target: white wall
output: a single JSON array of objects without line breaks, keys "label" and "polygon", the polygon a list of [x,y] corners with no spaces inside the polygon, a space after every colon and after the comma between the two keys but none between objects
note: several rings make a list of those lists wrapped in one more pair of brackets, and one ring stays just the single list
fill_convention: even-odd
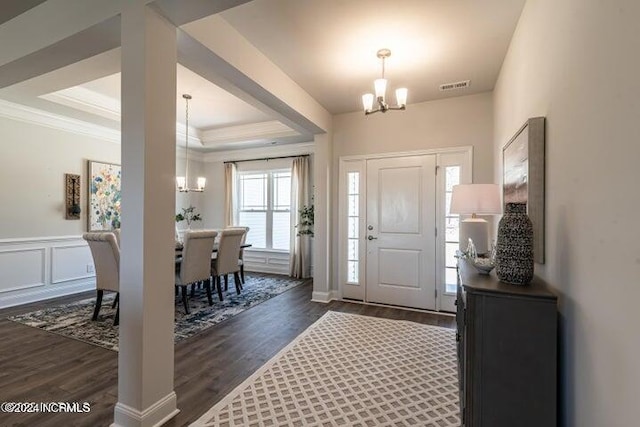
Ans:
[{"label": "white wall", "polygon": [[[81,236],[87,229],[87,160],[96,160],[120,164],[121,145],[88,136],[16,120],[0,117],[0,194],[2,198],[0,205],[0,307],[8,306],[93,289],[95,282],[90,251]],[[81,218],[77,220],[66,220],[64,212],[64,173],[81,174]],[[194,204],[199,210],[203,205],[203,193],[176,193],[176,210]],[[196,177],[204,173],[204,163],[197,160],[198,153],[191,153],[190,176]],[[178,173],[184,173],[184,153],[180,152],[177,159]],[[203,226],[196,222],[195,228]]]},{"label": "white wall", "polygon": [[638,397],[640,393],[640,341],[636,327],[640,322],[637,304],[640,299],[640,229],[637,218],[640,210],[639,169],[640,150],[638,120],[640,109],[640,34],[638,27],[640,4],[637,0],[606,2],[595,0],[529,0],[525,7],[501,72],[494,95],[496,180],[500,180],[501,148],[529,117],[546,116],[546,265],[536,265],[536,273],[546,279],[560,295],[561,362],[561,425],[585,427],[638,425]]},{"label": "white wall", "polygon": [[[0,170],[0,192],[2,199],[0,206],[0,239],[48,236],[79,235],[86,230],[87,212],[87,160],[98,160],[106,162],[120,163],[120,145],[71,133],[0,117],[0,139],[1,143]],[[82,211],[80,220],[66,220],[64,209],[64,173],[81,174],[81,205]]]},{"label": "white wall", "polygon": [[[95,286],[92,257],[89,250],[81,235],[86,229],[87,199],[87,160],[98,160],[107,162],[120,163],[120,145],[63,131],[0,117],[0,139],[2,146],[0,159],[0,192],[2,199],[0,206],[0,307],[9,306],[91,289]],[[66,220],[64,210],[64,173],[81,174],[81,218],[77,220]]]},{"label": "white wall", "polygon": [[[400,112],[393,111],[366,116],[361,112],[338,115],[334,117],[333,149],[333,171],[339,171],[339,160],[341,156],[385,153],[468,146],[473,146],[473,181],[479,183],[493,182],[493,104],[491,92],[474,95],[451,98],[443,100],[408,105],[407,110]],[[332,240],[333,266],[338,266],[338,202],[339,198],[337,174],[334,174],[332,185]],[[333,268],[332,286],[335,288],[339,282],[337,268]]]},{"label": "white wall", "polygon": [[361,112],[342,114],[334,117],[333,149],[334,164],[337,171],[337,162],[341,156],[430,149],[473,145],[474,149],[474,182],[483,183],[493,182],[493,147],[492,143],[493,123],[493,104],[491,92],[476,95],[455,97],[437,101],[410,104],[405,111],[393,111],[366,116]]}]

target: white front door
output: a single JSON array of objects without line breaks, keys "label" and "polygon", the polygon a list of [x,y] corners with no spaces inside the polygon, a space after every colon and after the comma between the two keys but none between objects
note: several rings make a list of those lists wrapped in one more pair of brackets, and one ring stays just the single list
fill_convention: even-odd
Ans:
[{"label": "white front door", "polygon": [[366,301],[372,302],[435,310],[436,270],[435,256],[436,252],[436,155],[418,155],[413,156],[367,160],[366,235]]}]

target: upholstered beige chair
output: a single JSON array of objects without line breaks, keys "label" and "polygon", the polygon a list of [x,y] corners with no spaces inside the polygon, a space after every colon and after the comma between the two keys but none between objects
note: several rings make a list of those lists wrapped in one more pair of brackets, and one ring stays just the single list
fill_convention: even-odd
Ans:
[{"label": "upholstered beige chair", "polygon": [[[238,263],[240,267],[240,271],[241,283],[243,284],[245,283],[244,266],[244,250],[242,247],[246,242],[246,240],[250,227],[229,227],[226,229],[239,229],[244,231],[241,242],[241,247],[240,249]],[[225,275],[225,291],[227,288],[227,278]]]},{"label": "upholstered beige chair", "polygon": [[111,291],[117,293],[113,306],[118,306],[114,320],[114,325],[117,325],[119,321],[119,271],[120,251],[114,233],[108,232],[83,233],[83,238],[87,241],[91,251],[95,267],[97,296],[92,320],[97,320],[102,302],[104,291]]},{"label": "upholstered beige chair", "polygon": [[242,238],[245,233],[245,229],[235,228],[229,228],[223,230],[220,234],[217,256],[211,263],[211,274],[216,282],[219,297],[222,302],[223,299],[221,285],[221,278],[233,273],[237,293],[240,293],[242,286],[239,275],[240,269],[238,258],[241,246]]},{"label": "upholstered beige chair", "polygon": [[182,289],[182,298],[186,313],[190,313],[188,302],[187,287],[203,281],[207,294],[209,305],[213,304],[211,293],[211,256],[217,231],[208,230],[200,230],[198,231],[187,231],[184,233],[182,254],[179,271],[176,273],[175,284]]},{"label": "upholstered beige chair", "polygon": [[116,242],[119,248],[121,247],[121,232],[120,228],[113,229],[113,231],[116,241]]}]

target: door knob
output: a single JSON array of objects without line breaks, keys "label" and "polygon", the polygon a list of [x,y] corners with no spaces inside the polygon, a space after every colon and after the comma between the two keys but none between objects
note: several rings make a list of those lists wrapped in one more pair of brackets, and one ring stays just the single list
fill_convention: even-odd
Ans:
[{"label": "door knob", "polygon": [[377,238],[370,235],[366,238],[369,240],[372,240],[377,239]]}]

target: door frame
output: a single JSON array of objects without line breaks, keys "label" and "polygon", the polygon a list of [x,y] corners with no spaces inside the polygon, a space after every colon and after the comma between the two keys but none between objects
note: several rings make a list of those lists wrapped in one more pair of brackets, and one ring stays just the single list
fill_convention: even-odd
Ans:
[{"label": "door frame", "polygon": [[[360,300],[366,303],[366,245],[364,241],[366,222],[366,166],[367,160],[410,156],[431,155],[436,155],[436,167],[438,171],[443,166],[451,165],[450,158],[460,158],[464,163],[460,183],[470,182],[473,175],[473,146],[461,146],[445,148],[372,154],[341,156],[339,160],[338,193],[338,260],[337,264],[338,268],[338,298]],[[347,283],[347,196],[346,181],[348,172],[359,172],[359,211],[360,215],[358,219],[359,241],[359,284]],[[436,233],[436,311],[448,310],[455,299],[455,295],[445,294],[445,260],[444,203],[445,198],[444,187],[444,173],[437,173],[436,180]]]}]

